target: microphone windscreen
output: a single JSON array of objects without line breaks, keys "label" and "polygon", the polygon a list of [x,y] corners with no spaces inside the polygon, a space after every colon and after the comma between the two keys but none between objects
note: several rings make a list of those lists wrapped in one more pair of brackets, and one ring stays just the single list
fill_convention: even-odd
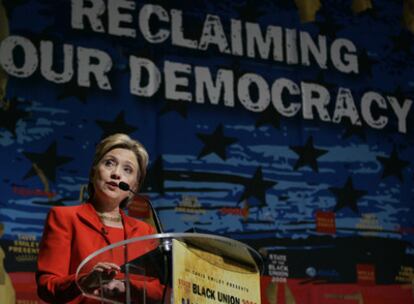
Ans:
[{"label": "microphone windscreen", "polygon": [[119,182],[119,183],[118,185],[121,190],[128,191],[130,190],[130,188],[128,184],[124,182]]}]

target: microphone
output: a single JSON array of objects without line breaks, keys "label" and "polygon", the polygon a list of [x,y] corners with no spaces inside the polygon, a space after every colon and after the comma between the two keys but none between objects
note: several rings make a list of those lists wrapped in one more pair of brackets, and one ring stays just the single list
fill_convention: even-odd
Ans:
[{"label": "microphone", "polygon": [[[162,281],[165,285],[162,298],[162,303],[164,303],[167,289],[167,285],[171,287],[171,281],[172,279],[170,273],[172,273],[171,269],[172,265],[171,261],[172,255],[172,240],[168,238],[162,238],[161,243],[158,248],[160,249],[163,257],[164,269],[164,277]],[[119,188],[124,191],[129,191],[135,195],[141,197],[147,202],[150,207],[152,212],[155,225],[158,233],[164,233],[161,223],[155,210],[150,200],[130,189],[129,184],[121,181],[118,185]]]},{"label": "microphone", "polygon": [[118,185],[119,188],[124,191],[128,191],[132,193],[136,196],[138,196],[146,201],[150,207],[152,212],[155,225],[158,233],[164,233],[164,231],[160,221],[154,207],[153,206],[150,200],[149,200],[143,196],[132,190],[130,188],[129,184],[126,183],[121,181]]}]

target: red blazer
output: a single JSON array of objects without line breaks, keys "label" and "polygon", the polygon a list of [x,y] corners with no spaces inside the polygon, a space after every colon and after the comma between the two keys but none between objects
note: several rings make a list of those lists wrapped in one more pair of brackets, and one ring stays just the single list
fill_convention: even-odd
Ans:
[{"label": "red blazer", "polygon": [[[75,273],[80,263],[89,255],[97,250],[111,244],[105,234],[105,229],[94,208],[89,202],[81,205],[69,207],[53,207],[49,212],[43,234],[37,264],[36,280],[38,288],[38,294],[41,299],[50,303],[101,303],[94,300],[83,297],[75,282]],[[142,236],[155,233],[153,227],[143,222],[127,216],[121,211],[126,238],[130,238]],[[154,279],[147,287],[148,296],[154,299],[158,299],[162,297],[162,286],[159,281]]]}]

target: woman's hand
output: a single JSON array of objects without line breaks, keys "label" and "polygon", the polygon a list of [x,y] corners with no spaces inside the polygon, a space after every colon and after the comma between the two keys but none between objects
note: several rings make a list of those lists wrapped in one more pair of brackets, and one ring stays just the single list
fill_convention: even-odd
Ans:
[{"label": "woman's hand", "polygon": [[[100,287],[100,284],[105,285],[103,286],[109,285],[120,271],[120,267],[114,263],[106,262],[98,262],[89,273],[85,275],[79,280],[79,284],[84,291],[91,292],[95,292],[96,289]],[[114,283],[111,285],[111,289],[115,288]],[[118,285],[115,286],[119,287]]]},{"label": "woman's hand", "polygon": [[94,295],[98,295],[96,296],[102,295],[106,297],[110,298],[123,295],[125,292],[125,284],[123,281],[115,279],[103,285],[101,289],[97,289],[94,291]]}]

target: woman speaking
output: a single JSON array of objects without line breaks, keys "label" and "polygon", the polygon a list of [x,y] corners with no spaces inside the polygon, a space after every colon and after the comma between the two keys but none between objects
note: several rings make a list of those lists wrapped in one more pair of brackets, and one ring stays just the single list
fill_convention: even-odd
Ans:
[{"label": "woman speaking", "polygon": [[[146,168],[148,164],[148,153],[141,143],[124,134],[116,134],[103,139],[97,146],[92,166],[90,170],[88,190],[90,200],[78,206],[52,207],[47,218],[41,242],[37,265],[36,279],[39,297],[49,303],[101,303],[93,299],[86,298],[76,283],[75,273],[80,263],[88,256],[99,249],[109,245],[126,239],[155,233],[154,228],[148,224],[126,215],[122,209],[133,196],[132,192],[137,192],[142,184],[146,174]],[[93,265],[89,271],[77,280],[82,289],[97,293],[97,277],[105,277],[107,283],[103,287],[106,294],[121,295],[125,293],[125,282],[118,278],[121,270],[120,266],[125,262],[123,255],[114,255],[111,259],[100,261]],[[146,297],[156,300],[161,298],[163,289],[157,278],[150,278],[145,281]],[[129,184],[131,191],[125,191],[119,188],[119,182]],[[140,250],[134,250],[134,256],[126,257],[131,260],[137,256]],[[139,282],[135,283],[134,287],[139,288]]]}]

